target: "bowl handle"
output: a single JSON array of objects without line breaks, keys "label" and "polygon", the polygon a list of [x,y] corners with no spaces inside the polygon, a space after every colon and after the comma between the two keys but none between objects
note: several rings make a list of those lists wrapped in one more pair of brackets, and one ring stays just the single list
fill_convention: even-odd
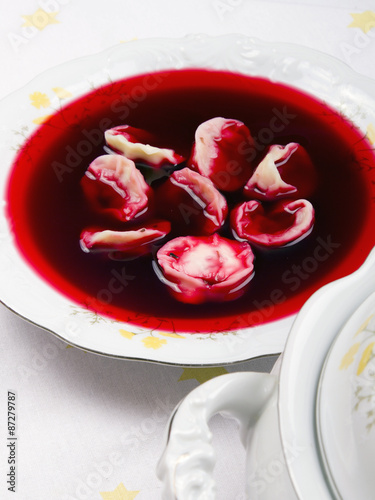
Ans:
[{"label": "bowl handle", "polygon": [[276,375],[266,373],[246,372],[241,372],[222,375],[210,380],[193,390],[180,404],[175,410],[170,419],[168,427],[167,445],[157,467],[158,478],[163,482],[163,500],[170,500],[175,499],[182,500],[201,499],[210,500],[216,498],[216,489],[213,473],[215,462],[215,454],[212,444],[212,434],[208,425],[210,418],[217,413],[236,418],[240,424],[240,433],[243,444],[246,446],[248,432],[255,424],[265,409],[269,400],[276,389],[278,379]]}]

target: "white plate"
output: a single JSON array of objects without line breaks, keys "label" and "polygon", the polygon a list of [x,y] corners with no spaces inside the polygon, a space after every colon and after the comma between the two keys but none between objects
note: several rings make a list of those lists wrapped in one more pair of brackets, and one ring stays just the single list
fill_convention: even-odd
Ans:
[{"label": "white plate", "polygon": [[373,465],[375,461],[375,383],[374,356],[373,352],[375,344],[375,294],[373,293],[353,314],[335,340],[329,352],[323,368],[319,385],[317,407],[317,428],[321,452],[332,487],[336,491],[338,497],[347,500],[360,496],[364,500],[369,500],[374,497],[375,485],[375,477],[373,473]]},{"label": "white plate", "polygon": [[[169,68],[178,69],[194,67],[221,69],[265,77],[275,81],[293,85],[320,98],[347,115],[365,134],[370,123],[375,123],[375,95],[372,82],[352,72],[347,66],[328,56],[299,46],[264,43],[247,37],[234,35],[214,37],[196,35],[180,39],[159,39],[130,42],[110,49],[100,54],[69,62],[44,73],[0,103],[1,156],[0,187],[2,193],[15,152],[43,118],[66,103],[105,83],[130,76]],[[0,219],[0,299],[8,307],[31,322],[53,333],[72,345],[101,354],[122,358],[144,360],[179,365],[214,365],[238,362],[261,356],[281,353],[295,316],[244,330],[192,335],[178,332],[174,334],[109,320],[77,306],[41,280],[19,254],[14,246],[6,218],[2,212]],[[34,100],[34,106],[30,105],[31,94]]]}]

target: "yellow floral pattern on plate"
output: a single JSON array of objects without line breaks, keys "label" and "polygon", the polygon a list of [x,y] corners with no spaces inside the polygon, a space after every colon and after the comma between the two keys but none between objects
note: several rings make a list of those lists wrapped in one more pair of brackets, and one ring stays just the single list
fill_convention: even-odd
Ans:
[{"label": "yellow floral pattern on plate", "polygon": [[375,126],[371,123],[370,123],[367,128],[367,137],[369,141],[371,144],[375,145]]},{"label": "yellow floral pattern on plate", "polygon": [[167,344],[167,340],[158,338],[159,337],[148,336],[141,340],[146,348],[159,349],[163,344]]},{"label": "yellow floral pattern on plate", "polygon": [[367,408],[366,412],[367,423],[366,427],[369,432],[375,424],[375,409],[367,409],[375,406],[375,371],[370,365],[375,358],[374,348],[375,346],[375,339],[374,341],[375,332],[372,320],[374,317],[374,313],[366,319],[356,332],[354,336],[357,341],[350,346],[348,350],[342,358],[339,369],[344,371],[353,365],[354,369],[355,384],[354,389],[354,412],[363,407]]},{"label": "yellow floral pattern on plate", "polygon": [[[52,107],[51,98],[44,92],[36,91],[28,95],[32,106],[39,110],[41,108],[45,109],[50,107],[52,112],[35,118],[32,121],[34,124],[39,125],[43,123],[50,118],[55,110]],[[73,94],[68,90],[62,87],[56,86],[51,89],[60,101],[66,99],[73,97]]]},{"label": "yellow floral pattern on plate", "polygon": [[47,95],[44,93],[37,91],[29,95],[31,103],[31,104],[38,109],[42,108],[46,108],[50,106],[51,102]]}]

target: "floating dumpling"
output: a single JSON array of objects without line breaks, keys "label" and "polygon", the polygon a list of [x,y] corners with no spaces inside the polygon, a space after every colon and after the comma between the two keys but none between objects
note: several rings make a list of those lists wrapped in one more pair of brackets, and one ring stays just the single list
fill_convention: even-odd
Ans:
[{"label": "floating dumpling", "polygon": [[210,236],[202,237],[186,236],[178,237],[166,243],[157,253],[157,263],[154,261],[154,269],[160,280],[167,285],[172,296],[182,302],[196,304],[208,301],[215,302],[229,301],[239,298],[245,291],[253,276],[253,263],[254,257],[249,243],[226,239],[216,234]]},{"label": "floating dumpling", "polygon": [[156,167],[167,164],[172,165],[176,165],[182,162],[184,158],[171,149],[157,147],[153,145],[158,140],[155,136],[147,131],[127,125],[121,125],[105,131],[105,139],[108,146],[114,151],[121,154],[135,162],[139,162]]},{"label": "floating dumpling", "polygon": [[195,135],[195,141],[189,163],[190,166],[195,169],[202,175],[209,178],[213,183],[217,189],[224,191],[234,191],[243,187],[249,178],[252,172],[252,167],[250,162],[245,153],[253,144],[253,140],[249,130],[245,124],[238,120],[216,117],[200,124],[196,130]]}]

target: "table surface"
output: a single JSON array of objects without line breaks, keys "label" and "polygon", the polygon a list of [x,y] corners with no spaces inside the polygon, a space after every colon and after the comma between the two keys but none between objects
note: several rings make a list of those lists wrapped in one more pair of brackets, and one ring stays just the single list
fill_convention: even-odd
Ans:
[{"label": "table surface", "polygon": [[[175,405],[196,386],[219,374],[237,371],[270,371],[276,358],[267,357],[228,367],[204,368],[184,368],[106,358],[73,348],[0,306],[0,499],[15,498],[22,500],[142,500],[161,498],[161,484],[155,474],[156,464],[163,449],[165,426]],[[375,12],[372,0],[269,1],[265,0],[158,0],[109,0],[105,3],[98,0],[19,0],[9,5],[2,4],[0,35],[2,74],[0,81],[0,98],[21,87],[38,74],[62,62],[132,40],[153,37],[179,37],[192,33],[220,34],[239,33],[270,41],[294,42],[333,55],[364,75],[375,78]],[[211,422],[218,459],[215,471],[218,487],[218,499],[244,499],[244,452],[238,436],[236,422],[217,415]],[[9,453],[6,424],[8,391],[16,393],[16,493],[8,491]]]}]

